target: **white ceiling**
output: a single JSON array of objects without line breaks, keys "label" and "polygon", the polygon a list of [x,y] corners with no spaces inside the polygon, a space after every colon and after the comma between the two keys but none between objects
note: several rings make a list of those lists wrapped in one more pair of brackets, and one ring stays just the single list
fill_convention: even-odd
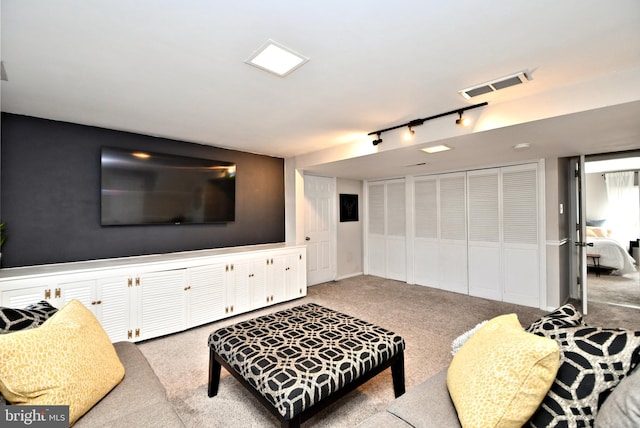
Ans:
[{"label": "white ceiling", "polygon": [[[441,171],[548,157],[640,149],[640,1],[563,0],[458,1],[412,0],[326,0],[321,2],[245,0],[230,2],[195,0],[1,0],[1,58],[9,81],[2,81],[1,111],[152,135],[288,158],[296,157],[296,165],[310,173],[352,178],[373,178]],[[269,38],[310,58],[309,62],[284,79],[245,64],[245,60]],[[474,126],[467,131],[453,125],[456,115],[428,122],[416,129],[416,140],[404,144],[397,132],[383,133],[384,143],[374,148],[367,133],[488,100],[489,106],[473,110]],[[533,79],[528,83],[469,101],[458,95],[458,90],[526,69]],[[416,149],[443,141],[455,149],[429,157]],[[518,142],[530,142],[531,149],[515,152],[511,147]]]}]

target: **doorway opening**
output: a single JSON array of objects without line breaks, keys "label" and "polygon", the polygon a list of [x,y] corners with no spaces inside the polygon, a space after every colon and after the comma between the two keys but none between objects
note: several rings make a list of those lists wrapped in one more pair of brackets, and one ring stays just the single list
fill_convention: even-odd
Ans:
[{"label": "doorway opening", "polygon": [[640,310],[640,274],[638,265],[640,264],[640,197],[638,176],[640,169],[640,151],[593,155],[585,157],[585,181],[584,186],[586,229],[587,253],[587,301],[626,307]]}]

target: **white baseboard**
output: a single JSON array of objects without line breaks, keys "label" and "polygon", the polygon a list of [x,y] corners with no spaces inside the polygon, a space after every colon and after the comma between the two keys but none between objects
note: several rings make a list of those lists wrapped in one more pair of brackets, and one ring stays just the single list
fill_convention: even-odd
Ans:
[{"label": "white baseboard", "polygon": [[336,277],[335,281],[343,280],[346,279],[354,277],[363,275],[363,272],[355,272],[357,273],[353,273],[345,275],[338,277]]}]

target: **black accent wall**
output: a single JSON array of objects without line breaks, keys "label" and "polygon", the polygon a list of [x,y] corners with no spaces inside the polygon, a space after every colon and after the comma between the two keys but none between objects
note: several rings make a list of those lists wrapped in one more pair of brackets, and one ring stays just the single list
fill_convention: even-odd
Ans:
[{"label": "black accent wall", "polygon": [[[2,248],[2,267],[11,267],[225,247],[256,244],[284,242],[285,219],[284,194],[284,159],[131,133],[12,114],[2,113],[1,138],[0,216],[6,224],[7,240]],[[101,227],[100,222],[100,150],[102,146],[121,147],[236,162],[236,215],[233,223],[199,225],[125,226]]]}]

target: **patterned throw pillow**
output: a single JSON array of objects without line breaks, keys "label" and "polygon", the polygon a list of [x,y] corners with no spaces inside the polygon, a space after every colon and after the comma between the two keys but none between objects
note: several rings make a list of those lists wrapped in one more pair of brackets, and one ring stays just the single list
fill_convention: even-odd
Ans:
[{"label": "patterned throw pillow", "polygon": [[554,382],[539,408],[529,421],[529,425],[536,427],[559,426],[592,426],[600,406],[620,381],[632,371],[640,362],[640,331],[582,326],[562,328],[548,331],[543,335],[557,341],[560,348],[560,367]]},{"label": "patterned throw pillow", "polygon": [[474,334],[469,339],[454,356],[447,372],[447,386],[462,426],[505,428],[522,427],[536,411],[554,381],[559,365],[559,348],[557,343],[553,340],[525,332],[522,327],[515,313],[492,318]]},{"label": "patterned throw pillow", "polygon": [[13,405],[69,405],[69,424],[73,425],[77,419],[85,413],[122,380],[124,376],[124,368],[109,338],[93,314],[77,300],[71,300],[39,328],[30,329],[0,336],[0,393]]},{"label": "patterned throw pillow", "polygon": [[528,332],[540,335],[546,335],[547,332],[560,328],[584,326],[582,314],[571,304],[567,304],[542,317],[530,325],[525,330]]},{"label": "patterned throw pillow", "polygon": [[47,301],[43,300],[35,304],[30,305],[23,309],[19,309],[4,307],[0,307],[0,334],[38,327],[50,317],[57,312],[57,308],[51,305]]}]

